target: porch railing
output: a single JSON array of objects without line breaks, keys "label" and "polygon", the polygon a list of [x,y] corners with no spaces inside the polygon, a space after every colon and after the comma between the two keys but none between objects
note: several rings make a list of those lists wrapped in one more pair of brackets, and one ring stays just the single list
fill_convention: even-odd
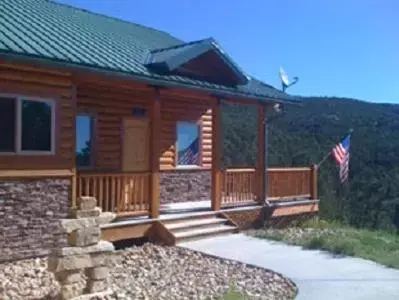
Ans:
[{"label": "porch railing", "polygon": [[239,204],[243,204],[251,202],[256,201],[256,176],[255,169],[251,168],[246,169],[228,169],[222,172],[222,196],[222,206],[231,206]]},{"label": "porch railing", "polygon": [[308,167],[301,167],[297,168],[272,168],[268,169],[268,201],[289,199],[298,198],[311,198],[312,194],[312,168]]},{"label": "porch railing", "polygon": [[[269,168],[267,172],[268,183],[268,189],[267,193],[269,201],[286,200],[291,200],[297,198],[315,198],[314,178],[315,174],[313,169],[309,167],[302,167],[300,168]],[[256,170],[253,168],[245,169],[228,169],[222,172],[221,184],[222,192],[221,207],[245,204],[257,201],[256,192]]]},{"label": "porch railing", "polygon": [[92,196],[97,198],[98,204],[102,209],[104,211],[109,211],[117,213],[118,216],[126,216],[133,215],[148,214],[150,206],[149,199],[149,186],[150,174],[149,172],[137,173],[110,173],[82,172],[78,172],[77,177],[77,197],[82,196]]}]

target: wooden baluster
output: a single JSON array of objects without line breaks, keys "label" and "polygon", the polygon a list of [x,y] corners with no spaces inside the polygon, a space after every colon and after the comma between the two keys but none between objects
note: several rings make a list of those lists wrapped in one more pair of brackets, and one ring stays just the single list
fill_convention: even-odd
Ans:
[{"label": "wooden baluster", "polygon": [[234,193],[235,191],[234,196],[235,194],[234,199],[234,203],[237,202],[238,194],[239,187],[238,186],[237,174],[236,173],[232,173],[233,183]]},{"label": "wooden baluster", "polygon": [[124,193],[123,176],[119,176],[119,191],[118,195],[119,199],[118,210],[119,212],[123,211],[123,205]]},{"label": "wooden baluster", "polygon": [[145,181],[143,175],[142,175],[139,177],[140,181],[140,209],[141,211],[145,210],[144,200],[145,196],[145,192],[144,194],[145,188]]},{"label": "wooden baluster", "polygon": [[130,175],[128,178],[129,182],[129,202],[128,211],[130,211],[134,210],[134,194],[133,183],[134,185],[133,179]]},{"label": "wooden baluster", "polygon": [[125,203],[125,211],[129,211],[130,209],[131,196],[130,191],[130,179],[127,175],[125,178],[126,178],[126,193],[127,197]]},{"label": "wooden baluster", "polygon": [[90,176],[86,177],[85,186],[85,196],[89,196],[90,195],[89,191],[90,185],[90,177],[88,177]]},{"label": "wooden baluster", "polygon": [[105,202],[104,209],[105,211],[109,211],[109,195],[110,197],[109,188],[109,176],[105,176],[105,200],[104,198]]},{"label": "wooden baluster", "polygon": [[82,183],[83,179],[83,176],[79,176],[78,181],[77,196],[77,197],[81,197],[82,195],[83,181]]},{"label": "wooden baluster", "polygon": [[236,182],[235,178],[234,173],[231,173],[230,175],[231,181],[230,179],[231,184],[232,194],[231,202],[235,202],[235,201],[237,194]]},{"label": "wooden baluster", "polygon": [[224,172],[221,172],[221,177],[223,188],[223,192],[221,198],[222,196],[222,203],[225,203],[227,199],[228,195],[228,187],[227,182],[228,182],[226,177],[227,175],[226,171],[222,171]]},{"label": "wooden baluster", "polygon": [[245,185],[245,190],[244,188],[245,194],[244,199],[245,197],[245,201],[249,201],[250,200],[249,197],[249,173],[247,172],[243,175],[245,175],[245,181],[244,179]]},{"label": "wooden baluster", "polygon": [[139,206],[139,202],[138,204],[139,199],[138,195],[139,192],[138,179],[136,175],[135,174],[132,178],[133,194],[134,192],[133,201],[134,203],[133,210],[137,211]]},{"label": "wooden baluster", "polygon": [[246,171],[243,175],[244,186],[243,189],[244,193],[243,194],[244,201],[248,201],[248,191],[247,193],[248,185],[248,174]]},{"label": "wooden baluster", "polygon": [[240,173],[236,173],[235,175],[237,184],[236,187],[237,185],[237,196],[236,203],[239,203],[241,201],[242,193],[242,177]]},{"label": "wooden baluster", "polygon": [[141,180],[141,175],[139,174],[137,174],[135,178],[136,184],[136,189],[137,189],[136,193],[137,197],[136,202],[137,202],[136,206],[136,210],[139,211],[143,210],[142,209],[141,202],[141,187],[142,189]]},{"label": "wooden baluster", "polygon": [[238,184],[237,180],[236,176],[237,177],[235,173],[231,173],[232,183],[232,188],[234,192],[234,197],[232,199],[233,201],[231,202],[235,203],[237,198],[238,192],[237,194],[238,188]]},{"label": "wooden baluster", "polygon": [[103,210],[103,186],[102,177],[100,176],[97,177],[98,185],[98,197],[97,202],[98,200],[98,206],[100,206]]},{"label": "wooden baluster", "polygon": [[229,203],[230,203],[231,200],[233,196],[232,184],[231,179],[230,173],[226,173],[227,188],[228,192],[228,197],[226,202]]},{"label": "wooden baluster", "polygon": [[125,176],[126,186],[125,185],[126,189],[126,193],[125,206],[125,211],[129,211],[130,209],[130,203],[131,199],[130,190],[130,178],[127,176]]},{"label": "wooden baluster", "polygon": [[92,195],[94,197],[97,199],[97,204],[98,202],[98,196],[97,185],[98,177],[93,177]]},{"label": "wooden baluster", "polygon": [[243,199],[243,174],[238,173],[239,185],[239,195],[238,202],[241,202]]},{"label": "wooden baluster", "polygon": [[115,194],[116,212],[119,212],[120,206],[120,176],[116,176],[115,179]]},{"label": "wooden baluster", "polygon": [[126,177],[124,176],[122,176],[122,195],[121,206],[121,210],[123,213],[126,209],[127,195],[127,188]]},{"label": "wooden baluster", "polygon": [[111,211],[114,212],[115,210],[116,192],[115,194],[116,183],[116,179],[113,175],[111,178]]},{"label": "wooden baluster", "polygon": [[145,183],[144,198],[145,196],[144,200],[145,206],[146,209],[150,209],[150,205],[148,199],[148,195],[147,191],[149,190],[150,182],[150,178],[151,180],[150,174],[146,174],[145,179]]},{"label": "wooden baluster", "polygon": [[249,176],[249,197],[251,200],[252,202],[254,199],[253,195],[254,197],[253,184],[253,173],[251,172]]}]

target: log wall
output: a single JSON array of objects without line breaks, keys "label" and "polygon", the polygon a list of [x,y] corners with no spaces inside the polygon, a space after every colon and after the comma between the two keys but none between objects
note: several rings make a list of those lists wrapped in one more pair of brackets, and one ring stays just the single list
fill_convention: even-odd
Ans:
[{"label": "log wall", "polygon": [[212,150],[212,113],[211,109],[213,98],[205,97],[201,98],[188,95],[182,95],[164,90],[161,94],[161,153],[160,166],[162,170],[174,169],[176,167],[177,155],[177,150],[176,143],[177,137],[176,130],[177,122],[182,121],[197,122],[200,126],[200,145],[201,149],[200,166],[204,168],[211,168]]},{"label": "log wall", "polygon": [[23,170],[64,169],[71,169],[74,165],[74,159],[75,137],[74,133],[75,123],[74,110],[75,104],[75,93],[70,72],[55,70],[45,69],[37,67],[9,64],[4,63],[0,65],[0,94],[12,94],[20,96],[23,95],[29,97],[38,97],[55,100],[56,105],[55,110],[56,115],[55,142],[55,155],[0,155],[0,170],[10,169]]},{"label": "log wall", "polygon": [[[121,169],[122,159],[122,143],[121,126],[123,118],[132,116],[132,108],[144,109],[149,112],[151,100],[155,95],[154,89],[144,85],[134,84],[122,84],[118,82],[97,80],[96,82],[90,81],[84,81],[80,79],[77,89],[77,104],[78,112],[93,115],[95,119],[93,142],[95,164],[94,169],[100,170],[117,171]],[[191,95],[186,96],[180,93],[172,93],[167,90],[161,90],[161,120],[159,138],[159,161],[161,170],[172,170],[176,168],[177,155],[176,142],[177,138],[176,129],[177,121],[191,121],[200,123],[201,147],[200,167],[211,168],[212,144],[211,138],[212,134],[211,98],[193,99]]]},{"label": "log wall", "polygon": [[77,86],[77,105],[78,113],[87,113],[93,116],[95,120],[92,144],[94,151],[94,169],[112,171],[121,171],[122,143],[121,129],[123,118],[131,116],[133,108],[145,109],[148,113],[150,106],[151,97],[154,97],[154,93],[151,89],[134,85],[130,86],[121,86],[100,81],[96,83],[79,82]]}]

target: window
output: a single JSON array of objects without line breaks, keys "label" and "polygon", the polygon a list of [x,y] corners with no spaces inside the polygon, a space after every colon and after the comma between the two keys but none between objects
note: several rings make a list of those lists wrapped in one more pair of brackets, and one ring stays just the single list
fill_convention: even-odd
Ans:
[{"label": "window", "polygon": [[0,153],[33,154],[54,154],[54,127],[55,121],[54,102],[49,100],[25,98],[26,97],[0,97],[0,131],[1,135],[0,144]]},{"label": "window", "polygon": [[145,117],[147,112],[145,108],[135,107],[132,110],[132,116],[137,117]]},{"label": "window", "polygon": [[93,116],[81,114],[76,117],[76,163],[77,167],[88,167],[92,166],[93,159],[92,156],[92,146],[93,124]]},{"label": "window", "polygon": [[177,165],[182,166],[190,166],[199,165],[200,133],[200,127],[197,123],[183,122],[179,122],[177,125]]}]

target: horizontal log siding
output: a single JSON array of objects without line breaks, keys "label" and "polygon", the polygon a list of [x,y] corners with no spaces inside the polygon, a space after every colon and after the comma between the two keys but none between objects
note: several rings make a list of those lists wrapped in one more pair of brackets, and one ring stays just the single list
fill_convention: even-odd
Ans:
[{"label": "horizontal log siding", "polygon": [[[154,91],[151,87],[132,85],[130,89],[128,85],[119,85],[114,81],[97,83],[79,80],[77,87],[77,104],[79,112],[86,112],[96,117],[93,146],[95,150],[95,164],[94,169],[101,170],[117,171],[121,170],[122,146],[121,125],[124,117],[129,117],[134,107],[146,109],[148,114],[150,108],[151,98],[156,96]],[[201,99],[179,93],[173,93],[161,91],[161,119],[159,159],[161,170],[170,170],[176,167],[176,125],[178,121],[200,121],[201,127],[201,166],[207,168],[211,168],[212,143],[211,139],[212,131],[211,101],[209,98]]]},{"label": "horizontal log siding", "polygon": [[200,166],[206,168],[211,168],[212,146],[212,123],[211,106],[212,100],[208,99],[201,99],[186,98],[182,95],[161,95],[161,138],[160,145],[161,149],[160,166],[161,170],[175,169],[177,162],[177,155],[176,142],[177,138],[176,131],[177,122],[182,121],[199,122],[200,126],[201,145]]},{"label": "horizontal log siding", "polygon": [[150,88],[141,90],[133,89],[129,89],[125,86],[121,87],[117,85],[110,86],[90,84],[79,84],[77,90],[77,98],[78,112],[85,112],[95,116],[95,124],[93,140],[94,156],[95,164],[93,169],[117,171],[121,170],[122,146],[121,126],[123,118],[132,116],[132,108],[144,108],[149,112],[150,99],[154,96],[154,92]]},{"label": "horizontal log siding", "polygon": [[2,63],[0,66],[0,94],[10,94],[23,95],[33,97],[39,97],[56,100],[56,139],[55,143],[56,147],[56,151],[55,155],[0,155],[0,169],[27,169],[31,170],[36,169],[71,169],[74,164],[74,133],[75,127],[74,110],[75,100],[73,87],[70,73],[57,70],[44,69],[30,66]]}]

